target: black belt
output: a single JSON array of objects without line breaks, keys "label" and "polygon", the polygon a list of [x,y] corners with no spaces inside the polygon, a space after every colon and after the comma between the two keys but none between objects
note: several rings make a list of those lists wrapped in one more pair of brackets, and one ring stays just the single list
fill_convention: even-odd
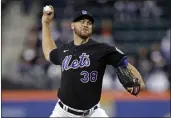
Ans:
[{"label": "black belt", "polygon": [[[75,115],[81,115],[85,116],[89,115],[91,110],[89,109],[90,110],[85,110],[85,112],[81,112],[80,110],[80,112],[76,111],[73,110],[68,107],[67,113],[68,112]],[[61,108],[65,110],[64,108],[64,104],[60,101],[58,103]],[[93,110],[95,110],[99,107],[97,105],[93,107]]]}]

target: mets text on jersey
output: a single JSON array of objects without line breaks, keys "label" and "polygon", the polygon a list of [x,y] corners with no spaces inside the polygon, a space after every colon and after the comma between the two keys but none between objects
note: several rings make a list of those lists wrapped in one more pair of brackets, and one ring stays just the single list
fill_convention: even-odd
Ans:
[{"label": "mets text on jersey", "polygon": [[69,66],[69,64],[72,58],[72,55],[69,55],[65,57],[62,63],[62,71],[71,69],[75,69],[80,68],[89,67],[90,66],[90,62],[89,55],[85,54],[87,53],[81,53],[83,54],[79,56],[79,60],[77,59],[73,60]]}]

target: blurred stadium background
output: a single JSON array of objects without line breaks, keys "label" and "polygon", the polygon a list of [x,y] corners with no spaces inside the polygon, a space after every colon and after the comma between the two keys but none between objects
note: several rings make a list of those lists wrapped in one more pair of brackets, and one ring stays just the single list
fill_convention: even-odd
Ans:
[{"label": "blurred stadium background", "polygon": [[140,72],[145,82],[146,90],[139,95],[139,97],[133,97],[126,92],[118,81],[114,69],[110,66],[107,67],[104,78],[103,84],[102,107],[105,109],[109,116],[124,117],[164,117],[169,115],[170,109],[171,72],[170,47],[171,16],[169,11],[171,7],[171,0],[1,0],[2,8],[2,68],[2,77],[1,81],[2,85],[2,117],[8,117],[12,116],[21,117],[48,117],[51,113],[56,102],[56,93],[59,86],[61,73],[60,66],[56,66],[45,61],[42,51],[41,44],[41,22],[42,8],[46,5],[53,5],[55,9],[55,18],[52,26],[53,36],[56,43],[60,40],[65,43],[72,41],[72,32],[70,29],[70,21],[76,10],[85,9],[91,12],[95,18],[95,22],[93,38],[100,42],[105,42],[116,46],[128,55],[130,63],[134,65]]}]

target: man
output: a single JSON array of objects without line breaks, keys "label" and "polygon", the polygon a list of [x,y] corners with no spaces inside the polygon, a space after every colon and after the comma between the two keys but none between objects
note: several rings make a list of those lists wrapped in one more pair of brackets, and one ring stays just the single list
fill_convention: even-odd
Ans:
[{"label": "man", "polygon": [[141,77],[136,69],[126,61],[127,57],[120,50],[115,47],[110,46],[106,44],[96,42],[90,38],[94,21],[94,19],[91,14],[87,11],[83,10],[78,12],[74,18],[70,28],[73,30],[73,41],[68,44],[64,44],[58,47],[57,48],[51,36],[50,24],[53,18],[54,14],[54,10],[52,6],[50,6],[51,8],[50,12],[43,11],[42,22],[42,37],[43,39],[42,44],[44,55],[47,61],[57,65],[61,65],[62,74],[60,87],[58,93],[58,97],[59,99],[50,117],[108,117],[104,110],[101,108],[99,103],[101,94],[102,84],[103,77],[106,65],[113,65],[117,69],[117,73],[120,81],[123,85],[127,91],[136,96],[140,91],[143,88],[144,84]]}]

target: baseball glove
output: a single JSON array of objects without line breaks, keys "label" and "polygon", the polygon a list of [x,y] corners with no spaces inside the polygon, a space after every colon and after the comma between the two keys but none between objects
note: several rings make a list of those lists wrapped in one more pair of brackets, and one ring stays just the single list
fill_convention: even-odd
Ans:
[{"label": "baseball glove", "polygon": [[140,91],[140,84],[138,79],[134,77],[134,75],[130,72],[132,71],[125,66],[121,66],[123,67],[119,67],[118,66],[117,71],[118,78],[120,82],[127,91],[133,95],[137,96]]}]

